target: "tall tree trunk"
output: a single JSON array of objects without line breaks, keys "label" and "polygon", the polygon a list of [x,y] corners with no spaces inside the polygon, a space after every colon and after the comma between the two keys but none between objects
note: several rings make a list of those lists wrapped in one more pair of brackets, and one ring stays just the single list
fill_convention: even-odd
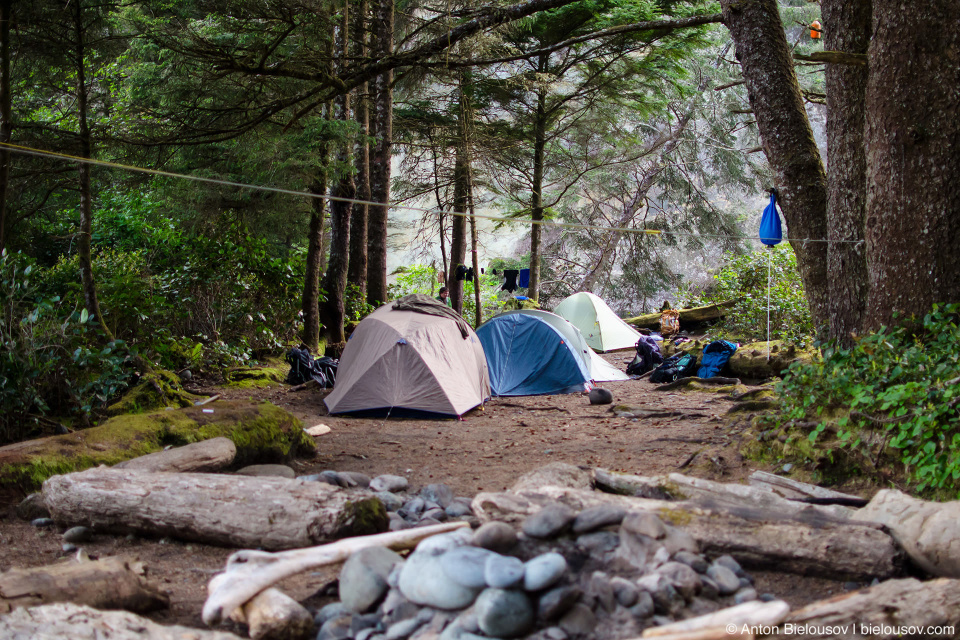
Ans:
[{"label": "tall tree trunk", "polygon": [[[757,123],[764,152],[775,174],[783,211],[795,253],[807,300],[815,326],[821,331],[827,327],[828,290],[826,210],[827,194],[826,175],[808,120],[776,0],[753,0],[747,3],[736,0],[721,0],[724,20],[736,45],[736,53],[746,85],[750,104]],[[803,242],[807,239],[820,240],[816,242]]]},{"label": "tall tree trunk", "polygon": [[[92,240],[92,218],[93,214],[90,166],[87,162],[80,162],[78,168],[80,200],[80,224],[78,246],[78,259],[81,273],[85,310],[94,318],[111,341],[114,336],[107,326],[101,313],[92,266],[91,246]],[[92,144],[88,121],[88,98],[86,80],[85,44],[82,0],[75,0],[73,4],[74,20],[77,109],[78,125],[78,135],[80,146],[80,157],[88,159],[92,157]]]},{"label": "tall tree trunk", "polygon": [[873,329],[893,321],[895,312],[901,314],[901,321],[915,314],[921,318],[935,302],[960,302],[960,215],[960,86],[960,4],[954,0],[933,0],[921,3],[902,3],[889,0],[873,0],[873,38],[869,49],[866,100],[867,198],[865,227],[869,288],[864,328]]},{"label": "tall tree trunk", "polygon": [[463,280],[457,280],[457,271],[459,266],[464,264],[466,256],[466,234],[467,224],[465,214],[467,210],[467,167],[462,136],[456,148],[456,154],[454,174],[454,194],[452,222],[452,232],[449,270],[447,276],[447,285],[452,307],[459,313],[463,314]]},{"label": "tall tree trunk", "polygon": [[[324,240],[325,229],[324,221],[326,210],[326,200],[321,197],[314,197],[312,203],[308,234],[304,286],[301,309],[304,323],[302,342],[311,350],[316,353],[318,349],[320,328],[319,305],[320,275],[324,258]],[[323,165],[316,179],[309,188],[311,193],[321,196],[326,194],[326,151],[322,151]]]},{"label": "tall tree trunk", "polygon": [[[12,117],[10,63],[10,29],[12,9],[12,0],[0,0],[0,143],[10,144],[12,137]],[[5,248],[6,238],[7,198],[11,157],[10,149],[0,148],[0,253]]]},{"label": "tall tree trunk", "polygon": [[[863,242],[866,199],[866,151],[864,146],[865,100],[868,69],[864,66],[828,64],[826,68],[827,120],[826,125],[828,149],[827,178],[828,195],[827,218],[828,239],[829,303],[830,336],[849,346],[852,341],[852,334],[860,331],[867,294],[866,248]],[[871,0],[822,0],[822,13],[825,49],[866,55],[871,33]]]},{"label": "tall tree trunk", "polygon": [[[538,92],[537,106],[534,124],[534,157],[531,199],[531,233],[528,296],[537,302],[539,295],[541,268],[541,249],[542,227],[540,223],[544,219],[543,196],[544,164],[546,141],[546,90],[541,88]],[[541,55],[539,65],[542,72],[546,67],[547,56]]]},{"label": "tall tree trunk", "polygon": [[[387,301],[387,229],[390,194],[392,147],[393,71],[388,69],[376,78],[374,92],[374,133],[376,140],[372,153],[370,170],[371,200],[381,204],[370,207],[368,221],[368,239],[367,300],[373,304],[379,304]],[[382,59],[393,55],[394,0],[379,0],[372,46],[377,57]]]},{"label": "tall tree trunk", "polygon": [[[371,197],[369,176],[370,146],[368,138],[370,133],[369,112],[369,83],[364,83],[358,87],[355,97],[354,116],[359,128],[360,140],[356,147],[355,165],[356,169],[356,197],[360,200],[369,201]],[[361,296],[366,297],[367,285],[367,239],[368,205],[358,203],[353,205],[350,227],[350,254],[347,281],[356,286]],[[367,16],[368,6],[366,0],[359,0],[354,15],[352,45],[355,59],[361,60],[368,56],[367,37]]]},{"label": "tall tree trunk", "polygon": [[[345,312],[344,294],[346,286],[350,244],[349,235],[352,204],[340,199],[352,199],[356,193],[352,174],[347,167],[352,167],[352,141],[342,141],[336,162],[343,172],[333,189],[333,194],[337,199],[331,200],[331,240],[329,256],[323,282],[326,299],[320,309],[320,321],[324,328],[324,334],[330,344],[341,344],[345,342],[344,326]],[[345,75],[349,56],[349,0],[345,0],[341,6],[342,20],[338,32],[338,72]],[[338,96],[335,101],[335,118],[345,124],[351,120],[350,92]]]}]

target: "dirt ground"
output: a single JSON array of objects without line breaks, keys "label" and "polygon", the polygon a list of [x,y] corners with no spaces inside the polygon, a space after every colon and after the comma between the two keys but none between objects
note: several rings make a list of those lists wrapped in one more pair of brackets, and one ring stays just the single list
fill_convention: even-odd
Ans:
[{"label": "dirt ground", "polygon": [[[631,419],[614,417],[608,405],[590,405],[586,396],[575,394],[494,399],[458,420],[380,419],[328,416],[323,404],[324,390],[291,391],[286,385],[256,390],[211,389],[230,399],[268,400],[297,415],[307,427],[325,423],[332,431],[315,439],[320,450],[314,459],[299,459],[290,463],[300,476],[325,470],[358,471],[373,476],[388,473],[407,477],[414,489],[430,483],[445,482],[460,496],[472,496],[478,492],[507,490],[522,473],[555,461],[645,475],[680,472],[725,482],[743,481],[757,466],[737,453],[740,425],[723,417],[733,403],[714,393],[659,391],[647,380],[602,383],[614,393],[615,403],[682,414],[659,418]],[[82,547],[92,556],[137,555],[171,597],[172,608],[148,616],[159,622],[203,626],[200,617],[207,581],[221,569],[232,550],[176,541],[100,535]],[[49,564],[66,555],[59,532],[32,528],[8,510],[0,515],[0,570]],[[759,593],[770,592],[796,606],[841,592],[843,583],[753,570]],[[283,585],[292,595],[317,605],[327,601],[321,592],[336,576],[336,570],[308,574]],[[619,352],[603,356],[622,370],[633,353]]]}]

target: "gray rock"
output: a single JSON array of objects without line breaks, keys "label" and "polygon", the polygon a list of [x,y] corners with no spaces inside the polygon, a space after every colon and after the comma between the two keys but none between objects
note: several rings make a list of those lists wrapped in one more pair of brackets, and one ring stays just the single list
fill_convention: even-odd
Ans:
[{"label": "gray rock", "polygon": [[63,535],[63,541],[71,543],[81,543],[89,541],[93,536],[93,530],[87,527],[81,526],[76,526],[65,531]]},{"label": "gray rock", "polygon": [[447,515],[452,518],[456,518],[472,514],[471,504],[469,499],[461,498],[455,498],[450,505],[445,508]]},{"label": "gray rock", "polygon": [[448,519],[448,515],[444,509],[439,507],[427,509],[422,515],[422,518],[429,518],[438,522],[444,521]]},{"label": "gray rock", "polygon": [[335,486],[346,488],[350,486],[347,480],[334,470],[324,470],[319,473],[319,480]]},{"label": "gray rock", "polygon": [[369,487],[372,491],[377,492],[383,491],[394,492],[403,491],[407,489],[409,485],[407,479],[400,476],[385,474],[375,478],[370,482]]},{"label": "gray rock", "polygon": [[404,640],[414,633],[417,629],[423,625],[423,621],[416,617],[410,619],[398,621],[390,625],[385,634],[385,640]]},{"label": "gray rock", "polygon": [[371,614],[356,615],[352,616],[351,623],[351,633],[355,636],[364,629],[372,629],[376,630],[380,626],[382,621],[380,615],[375,613],[369,613]]},{"label": "gray rock", "polygon": [[734,595],[734,603],[737,604],[744,604],[742,603],[753,601],[758,599],[758,595],[756,591],[753,587],[745,587],[737,591]]},{"label": "gray rock", "polygon": [[419,495],[428,501],[434,502],[442,508],[445,508],[452,503],[454,496],[452,489],[447,484],[428,484],[420,491]]},{"label": "gray rock", "polygon": [[378,492],[374,494],[384,505],[388,512],[397,512],[403,505],[403,499],[393,493],[384,491],[382,492]]},{"label": "gray rock", "polygon": [[349,616],[350,614],[349,610],[340,602],[333,602],[319,609],[314,616],[314,623],[319,627],[329,620],[338,617]]},{"label": "gray rock", "polygon": [[484,579],[487,586],[497,589],[508,589],[519,584],[523,581],[525,573],[524,563],[518,558],[491,553],[486,560],[484,571]]},{"label": "gray rock", "polygon": [[357,631],[354,636],[354,640],[375,640],[379,635],[379,638],[383,638],[383,636],[379,634],[378,628],[368,628]]},{"label": "gray rock", "polygon": [[638,594],[637,602],[629,609],[631,614],[636,618],[640,619],[647,618],[653,615],[655,611],[655,604],[651,594],[646,591],[640,591]]},{"label": "gray rock", "polygon": [[62,543],[62,550],[67,553],[70,553],[77,550],[78,547],[74,544],[69,542]]},{"label": "gray rock", "polygon": [[403,561],[399,555],[384,547],[373,547],[362,549],[352,554],[343,565],[339,578],[339,593],[341,601],[350,612],[361,613],[367,612],[383,598],[388,588],[387,578],[394,566]]},{"label": "gray rock", "polygon": [[384,601],[379,610],[382,614],[382,619],[384,623],[391,624],[398,621],[416,617],[419,613],[421,609],[418,605],[406,599],[402,594],[399,589],[391,589],[388,593]]},{"label": "gray rock", "polygon": [[486,584],[484,577],[484,571],[488,558],[497,554],[489,550],[473,546],[463,546],[451,550],[440,556],[440,563],[448,578],[464,587],[473,588],[484,588]]},{"label": "gray rock", "polygon": [[350,486],[365,488],[369,487],[371,480],[369,476],[360,472],[350,471],[343,471],[338,472],[341,478],[345,478],[348,482]]},{"label": "gray rock", "polygon": [[740,576],[739,579],[741,588],[745,588],[753,586],[753,581],[751,577]]},{"label": "gray rock", "polygon": [[569,507],[560,503],[555,503],[548,505],[524,520],[522,527],[523,532],[530,537],[539,538],[550,538],[561,534],[569,528],[577,514]]},{"label": "gray rock", "polygon": [[591,389],[588,395],[590,404],[595,405],[611,404],[613,401],[613,393],[607,389],[600,387],[596,387]]},{"label": "gray rock", "polygon": [[53,519],[46,517],[41,518],[37,518],[31,521],[30,525],[39,528],[53,527],[55,523]]},{"label": "gray rock", "polygon": [[661,575],[664,576],[677,591],[689,602],[700,590],[702,585],[699,576],[695,570],[689,566],[680,562],[672,561],[664,564],[655,570]]},{"label": "gray rock", "polygon": [[619,604],[626,608],[630,608],[637,604],[640,592],[636,584],[622,577],[617,576],[610,579],[610,583],[614,596]]},{"label": "gray rock", "polygon": [[608,613],[613,611],[616,606],[616,600],[610,578],[606,573],[600,571],[596,571],[591,574],[588,584],[587,594],[597,602]]},{"label": "gray rock", "polygon": [[403,504],[402,508],[398,510],[398,513],[405,518],[407,518],[411,516],[418,517],[426,510],[426,504],[423,498],[415,496],[408,500]]},{"label": "gray rock", "polygon": [[607,526],[621,524],[627,512],[622,508],[608,504],[602,504],[582,510],[576,517],[573,523],[572,529],[574,533],[579,534],[586,533]]},{"label": "gray rock", "polygon": [[572,586],[562,586],[553,589],[545,593],[539,598],[538,605],[538,616],[544,620],[551,621],[557,618],[567,611],[580,597],[582,593],[578,587]]},{"label": "gray rock", "polygon": [[448,533],[432,536],[422,541],[417,546],[415,551],[419,554],[440,555],[456,548],[469,544],[473,538],[473,532],[468,528],[463,528]]},{"label": "gray rock", "polygon": [[328,620],[321,626],[317,636],[317,640],[344,640],[352,636],[350,627],[352,620],[350,615],[342,615]]},{"label": "gray rock", "polygon": [[638,512],[634,512],[626,515],[623,520],[621,526],[622,530],[632,533],[643,535],[655,539],[661,539],[667,536],[667,529],[663,522],[657,516],[650,513]]},{"label": "gray rock", "polygon": [[405,597],[414,603],[445,610],[459,609],[471,605],[479,590],[463,586],[450,579],[445,572],[438,556],[425,553],[414,552],[406,561],[400,573],[399,584],[400,590]]},{"label": "gray rock", "polygon": [[[389,518],[388,531],[398,531],[410,528],[413,526],[402,518],[398,516],[396,518],[392,517]],[[387,516],[392,516],[396,515],[395,512],[389,512]]]},{"label": "gray rock", "polygon": [[527,632],[532,626],[535,618],[533,606],[526,594],[520,591],[490,588],[483,591],[476,600],[475,609],[478,624],[481,631],[488,636],[506,638],[517,637]]},{"label": "gray rock", "polygon": [[432,517],[421,517],[415,526],[420,527],[436,525],[440,524],[442,522]]},{"label": "gray rock", "polygon": [[30,521],[42,518],[49,518],[50,514],[45,504],[42,493],[38,492],[29,495],[20,502],[16,509],[17,516],[21,519],[26,521]]},{"label": "gray rock", "polygon": [[594,633],[597,624],[597,620],[592,610],[582,603],[577,603],[571,607],[569,611],[560,619],[559,626],[569,635],[576,638],[589,637]]},{"label": "gray rock", "polygon": [[505,523],[497,521],[491,521],[480,526],[473,534],[472,543],[476,546],[498,552],[508,551],[516,545],[517,541],[517,535],[515,530],[509,525]]},{"label": "gray rock", "polygon": [[707,571],[707,576],[711,578],[716,585],[720,595],[729,595],[734,593],[740,589],[740,580],[732,570],[725,566],[716,564],[712,564]]},{"label": "gray rock", "polygon": [[555,626],[554,627],[550,627],[544,630],[543,633],[547,640],[568,640],[569,636],[564,632],[562,628]]},{"label": "gray rock", "polygon": [[671,557],[682,551],[693,553],[699,552],[699,547],[696,541],[686,530],[671,526],[667,526],[667,536],[661,541]]},{"label": "gray rock", "polygon": [[710,600],[700,597],[695,597],[688,605],[685,611],[685,614],[691,614],[697,616],[709,614],[723,608],[722,604],[714,600]]},{"label": "gray rock", "polygon": [[685,564],[693,569],[700,574],[705,574],[709,568],[709,564],[701,555],[687,551],[680,551],[673,556],[673,559],[678,562]]},{"label": "gray rock", "polygon": [[591,490],[593,485],[592,473],[588,470],[564,462],[553,462],[523,474],[512,486],[511,491],[516,493],[526,490],[538,490],[545,486],[552,486],[576,489]]},{"label": "gray rock", "polygon": [[265,464],[261,465],[253,465],[241,468],[234,473],[240,475],[262,477],[280,477],[292,479],[296,478],[296,472],[289,466],[277,464]]},{"label": "gray rock", "polygon": [[535,557],[524,564],[523,586],[526,591],[539,591],[551,587],[558,582],[567,570],[567,561],[560,553],[549,552]]},{"label": "gray rock", "polygon": [[714,600],[720,597],[719,589],[715,581],[706,575],[700,575],[701,585],[701,597],[708,599]]},{"label": "gray rock", "polygon": [[724,566],[734,572],[736,575],[741,577],[746,575],[746,574],[740,564],[730,555],[722,555],[713,560],[713,564],[717,565]]},{"label": "gray rock", "polygon": [[654,553],[650,561],[651,567],[656,568],[668,562],[670,558],[670,553],[664,546],[660,546]]},{"label": "gray rock", "polygon": [[598,555],[609,552],[614,551],[620,543],[620,537],[616,533],[609,531],[598,531],[579,536],[576,540],[576,546],[590,555]]},{"label": "gray rock", "polygon": [[677,615],[684,608],[686,601],[682,595],[667,581],[663,580],[656,591],[651,593],[654,603],[656,612],[673,617]]}]

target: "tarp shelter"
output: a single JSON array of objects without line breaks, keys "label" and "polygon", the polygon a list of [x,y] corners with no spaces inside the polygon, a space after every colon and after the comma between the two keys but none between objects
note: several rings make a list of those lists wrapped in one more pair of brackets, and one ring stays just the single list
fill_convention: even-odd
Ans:
[{"label": "tarp shelter", "polygon": [[536,310],[518,310],[502,314],[481,325],[476,331],[486,354],[493,394],[499,396],[517,396],[577,392],[586,389],[591,381],[599,381],[629,379],[626,375],[604,361],[592,351],[574,327],[554,314]]},{"label": "tarp shelter", "polygon": [[555,313],[573,324],[583,335],[590,347],[601,352],[634,347],[640,336],[639,332],[621,319],[601,298],[590,292],[578,292],[564,299],[555,309]]},{"label": "tarp shelter", "polygon": [[[406,310],[396,310],[391,303],[377,309],[358,324],[344,350],[339,365],[334,389],[324,401],[331,414],[391,410],[392,416],[413,411],[458,416],[483,403],[491,394],[486,360],[478,336],[464,322],[459,325],[454,319]],[[461,327],[468,333],[464,337]]]}]

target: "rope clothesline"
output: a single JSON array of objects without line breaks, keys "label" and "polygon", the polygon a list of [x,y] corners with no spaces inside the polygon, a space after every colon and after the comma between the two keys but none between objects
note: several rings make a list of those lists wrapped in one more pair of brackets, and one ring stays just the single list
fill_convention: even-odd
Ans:
[{"label": "rope clothesline", "polygon": [[[204,183],[260,191],[363,205],[384,206],[381,202],[314,193],[279,187],[246,183],[179,173],[75,156],[67,154],[7,143],[0,143],[0,148],[26,155],[59,159],[108,168]],[[534,224],[546,227],[640,234],[653,236],[668,235],[680,238],[733,239],[738,240],[759,240],[759,237],[746,237],[729,234],[713,234],[689,233],[665,230],[607,226],[546,220],[537,221],[490,214],[461,212],[394,203],[385,205],[392,209],[412,211],[433,215],[450,215],[468,218],[472,217],[496,222]],[[804,243],[811,242],[861,244],[863,240],[831,240],[819,238],[783,238],[787,240]]]}]

